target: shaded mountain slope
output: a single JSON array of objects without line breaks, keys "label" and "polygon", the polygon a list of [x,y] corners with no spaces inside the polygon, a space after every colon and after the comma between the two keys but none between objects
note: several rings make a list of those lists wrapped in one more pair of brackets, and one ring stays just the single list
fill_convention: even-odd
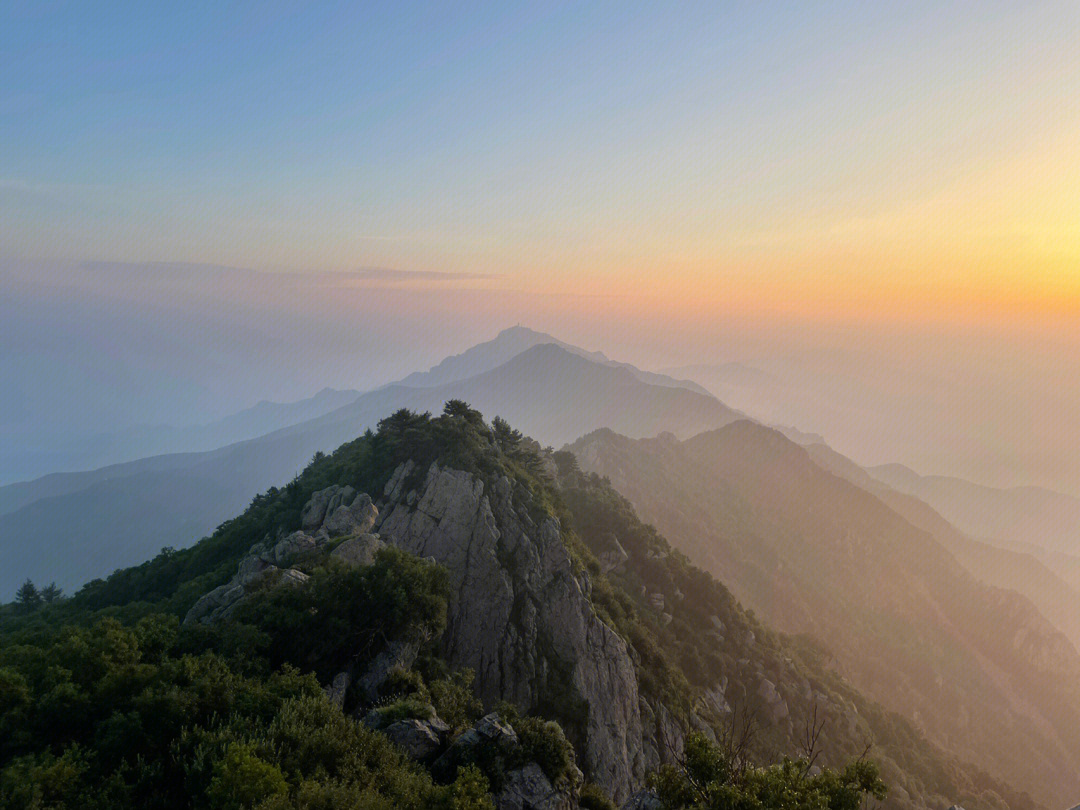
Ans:
[{"label": "shaded mountain slope", "polygon": [[604,475],[681,550],[731,586],[738,599],[784,631],[813,634],[834,653],[837,666],[859,687],[919,725],[933,740],[1018,785],[1049,805],[1063,805],[1080,791],[1080,740],[1077,723],[1080,718],[1080,655],[1023,596],[979,583],[933,536],[915,527],[878,498],[816,465],[807,452],[775,431],[744,421],[681,442],[671,436],[635,441],[604,430],[577,441],[571,448],[584,468]]},{"label": "shaded mountain slope", "polygon": [[1048,619],[1069,638],[1075,648],[1080,649],[1080,591],[1060,574],[1068,572],[1067,566],[1044,561],[1035,553],[1017,549],[1002,548],[987,542],[974,539],[962,533],[931,507],[914,496],[893,489],[880,482],[852,461],[824,445],[819,444],[806,447],[815,462],[824,468],[873,493],[914,526],[931,534],[975,576],[988,584],[1015,591],[1027,597]]}]

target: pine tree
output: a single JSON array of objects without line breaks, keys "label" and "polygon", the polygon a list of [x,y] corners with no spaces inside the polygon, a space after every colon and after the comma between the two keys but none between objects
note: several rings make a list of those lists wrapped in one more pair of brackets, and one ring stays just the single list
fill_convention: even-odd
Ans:
[{"label": "pine tree", "polygon": [[36,587],[29,578],[19,587],[16,593],[15,601],[18,609],[22,612],[29,613],[41,606],[42,599],[41,595]]},{"label": "pine tree", "polygon": [[51,604],[63,598],[63,593],[62,589],[56,586],[54,581],[40,591],[40,598],[47,604]]}]

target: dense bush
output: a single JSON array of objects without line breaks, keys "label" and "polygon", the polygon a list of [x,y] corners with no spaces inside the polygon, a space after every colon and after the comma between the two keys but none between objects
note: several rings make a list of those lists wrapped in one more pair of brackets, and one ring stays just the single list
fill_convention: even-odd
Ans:
[{"label": "dense bush", "polygon": [[887,791],[873,763],[863,760],[854,761],[840,771],[814,768],[808,759],[783,759],[780,763],[761,768],[746,765],[698,732],[687,736],[681,766],[665,765],[649,779],[665,810],[755,810],[769,808],[783,808],[787,810],[860,810],[867,798],[884,799]]},{"label": "dense bush", "polygon": [[[339,800],[367,806],[406,807],[455,807],[452,788],[435,785],[427,774],[408,762],[381,736],[347,717],[326,699],[315,676],[296,669],[331,671],[350,642],[375,654],[381,634],[416,627],[438,630],[445,620],[445,577],[437,567],[391,551],[363,572],[332,567],[314,573],[310,592],[297,603],[266,593],[248,619],[214,628],[181,628],[175,616],[153,614],[125,627],[114,618],[100,618],[91,625],[39,628],[16,644],[11,637],[0,649],[0,806],[16,808],[208,808],[337,806]],[[325,621],[337,610],[358,620],[344,640],[332,635],[343,628]],[[364,605],[377,621],[347,612]]]},{"label": "dense bush", "polygon": [[326,683],[352,660],[364,661],[374,655],[388,639],[424,641],[439,635],[445,625],[449,592],[445,569],[393,548],[380,549],[373,565],[359,568],[346,566],[327,556],[302,588],[271,587],[257,593],[237,610],[237,619],[258,628],[267,638],[266,653],[273,667],[288,662],[315,673]]}]

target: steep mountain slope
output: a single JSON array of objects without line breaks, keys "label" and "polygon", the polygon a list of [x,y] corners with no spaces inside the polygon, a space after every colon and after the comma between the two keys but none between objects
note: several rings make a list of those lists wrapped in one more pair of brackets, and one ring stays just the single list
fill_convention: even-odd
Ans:
[{"label": "steep mountain slope", "polygon": [[[645,383],[630,369],[594,362],[552,344],[541,343],[482,375],[433,387],[389,386],[360,396],[355,402],[321,417],[258,438],[212,451],[151,458],[88,473],[55,476],[9,491],[8,502],[23,505],[0,518],[0,549],[13,561],[0,572],[0,593],[11,593],[26,577],[70,588],[122,565],[132,564],[167,545],[185,546],[240,509],[260,490],[286,483],[318,451],[326,452],[377,424],[378,420],[400,408],[438,412],[449,398],[467,399],[488,413],[500,414],[546,443],[558,444],[605,425],[635,436],[654,435],[661,430],[673,430],[683,436],[723,425],[741,416],[715,399],[683,388]],[[86,512],[86,499],[73,496],[93,485],[94,510]],[[170,489],[184,506],[180,514],[172,507]],[[87,561],[86,546],[92,546],[98,554]],[[201,495],[216,488],[213,498]]]},{"label": "steep mountain slope", "polygon": [[[344,771],[327,737],[306,725],[301,734],[318,739],[314,760],[281,760],[291,741],[280,725],[298,709],[287,690],[318,676],[337,709],[320,704],[318,724],[369,750],[377,745],[340,711],[384,732],[426,766],[434,782],[455,780],[453,753],[486,729],[497,733],[498,718],[468,725],[505,699],[517,709],[498,709],[521,733],[521,746],[538,758],[528,784],[555,784],[560,803],[498,804],[502,807],[578,807],[576,768],[619,802],[641,787],[645,773],[677,761],[691,728],[720,739],[747,718],[757,730],[746,752],[758,763],[798,754],[808,722],[826,720],[818,765],[830,767],[864,753],[867,739],[892,789],[885,807],[926,809],[960,801],[973,810],[1024,810],[1035,805],[997,779],[940,752],[905,721],[880,709],[823,666],[814,646],[777,635],[740,608],[728,591],[671,549],[610,486],[508,429],[487,427],[476,412],[455,401],[437,419],[399,412],[371,433],[313,461],[292,484],[257,497],[247,511],[192,548],[165,555],[87,586],[76,598],[15,621],[6,607],[0,619],[17,624],[0,642],[0,664],[10,685],[40,659],[30,651],[53,638],[62,657],[74,654],[63,645],[80,631],[58,629],[64,621],[96,626],[104,636],[74,649],[103,652],[128,688],[103,690],[84,712],[106,712],[111,733],[92,733],[97,723],[56,723],[53,692],[78,706],[86,672],[59,671],[26,687],[26,697],[0,706],[0,728],[33,727],[37,734],[0,738],[3,789],[50,776],[9,758],[50,744],[65,762],[89,751],[88,764],[60,786],[108,784],[115,806],[179,806],[179,798],[222,778],[238,732],[256,774],[282,767],[289,776],[272,787],[280,795],[326,796],[328,777],[341,790],[368,771]],[[273,724],[264,732],[257,717],[222,722],[227,714],[202,708],[207,695],[225,702],[240,689],[236,675],[255,680],[246,703],[257,706],[285,690],[286,706],[263,709]],[[509,753],[498,761],[475,758],[494,791],[525,788]],[[377,806],[439,806],[440,787],[424,780],[406,796]],[[381,755],[381,790],[400,790],[399,763]],[[148,662],[132,666],[137,654],[165,656],[160,666],[180,679],[163,685]],[[482,710],[460,695],[463,668],[471,669]],[[200,672],[213,667],[229,688],[206,690]],[[563,731],[528,722],[526,713],[558,721]],[[564,732],[576,753],[567,761],[559,751]],[[153,722],[155,735],[142,744],[145,722]],[[187,617],[179,634],[167,617]],[[432,715],[436,710],[452,718],[453,728]]]},{"label": "steep mountain slope", "polygon": [[681,442],[672,436],[635,441],[604,430],[583,438],[570,447],[584,468],[604,475],[681,550],[731,586],[739,599],[782,630],[819,637],[834,654],[837,666],[859,687],[919,725],[935,741],[1025,789],[1046,805],[1063,805],[1080,793],[1080,690],[1080,655],[1022,596],[981,584],[929,534],[915,527],[873,495],[820,468],[805,451],[775,431],[744,421]]},{"label": "steep mountain slope", "polygon": [[942,476],[921,476],[900,464],[890,464],[867,469],[872,476],[896,490],[916,496],[930,505],[961,530],[974,537],[1034,546],[1048,552],[1058,552],[1075,555],[1080,553],[1080,499],[1039,487],[1000,489],[978,485],[961,479]]},{"label": "steep mountain slope", "polygon": [[988,584],[1014,591],[1026,597],[1080,650],[1080,591],[1058,573],[1068,569],[1059,564],[1049,565],[1033,553],[1000,547],[964,535],[930,506],[914,496],[897,491],[883,484],[849,459],[821,444],[807,446],[807,451],[818,465],[874,494],[914,526],[933,535],[967,569],[978,578]]}]

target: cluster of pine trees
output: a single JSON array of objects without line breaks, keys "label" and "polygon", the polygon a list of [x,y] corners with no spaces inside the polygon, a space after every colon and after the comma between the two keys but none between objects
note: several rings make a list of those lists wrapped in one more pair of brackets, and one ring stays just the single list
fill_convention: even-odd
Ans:
[{"label": "cluster of pine trees", "polygon": [[35,611],[43,605],[51,604],[63,598],[63,591],[54,582],[40,589],[28,578],[16,591],[14,602],[16,610],[20,613],[29,613]]}]

